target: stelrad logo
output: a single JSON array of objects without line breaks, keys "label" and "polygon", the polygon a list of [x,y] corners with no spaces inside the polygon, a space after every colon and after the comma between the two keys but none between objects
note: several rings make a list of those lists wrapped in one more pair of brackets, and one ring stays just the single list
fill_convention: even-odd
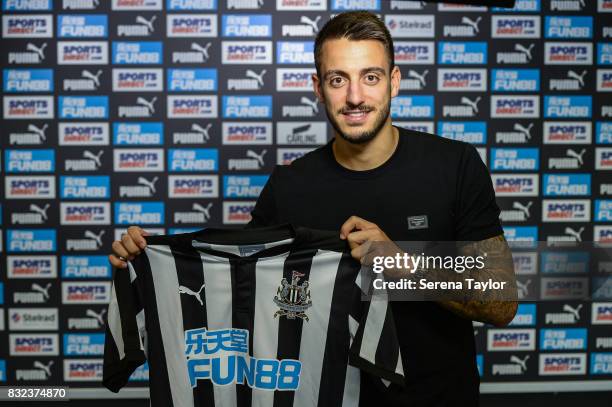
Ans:
[{"label": "stelrad logo", "polygon": [[2,16],[2,38],[49,38],[53,37],[53,25],[52,16],[48,14],[32,15],[6,15]]},{"label": "stelrad logo", "polygon": [[387,14],[385,17],[385,23],[391,34],[395,38],[433,38],[435,34],[435,16],[431,15],[409,15],[401,14],[391,15]]}]

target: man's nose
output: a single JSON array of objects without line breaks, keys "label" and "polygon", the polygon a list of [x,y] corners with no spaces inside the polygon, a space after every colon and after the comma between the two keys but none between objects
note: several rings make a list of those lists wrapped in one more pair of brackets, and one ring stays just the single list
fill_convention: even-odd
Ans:
[{"label": "man's nose", "polygon": [[363,92],[360,83],[357,81],[352,81],[348,87],[347,92],[347,104],[357,106],[364,102],[363,97]]}]

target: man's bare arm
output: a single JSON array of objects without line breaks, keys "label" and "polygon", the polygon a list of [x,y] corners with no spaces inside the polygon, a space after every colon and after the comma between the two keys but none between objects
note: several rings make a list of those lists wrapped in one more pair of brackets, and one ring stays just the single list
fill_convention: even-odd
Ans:
[{"label": "man's bare arm", "polygon": [[[469,275],[477,281],[486,281],[490,278],[496,281],[508,281],[512,299],[516,297],[516,283],[511,253],[510,249],[503,235],[499,235],[491,238],[469,244],[459,249],[461,255],[470,256],[477,256],[487,252],[484,268]],[[508,301],[508,291],[501,292],[494,290],[488,290],[486,294],[483,294],[482,299],[459,301],[439,301],[441,306],[461,316],[469,319],[483,322],[498,326],[504,326],[511,322],[515,315],[518,305],[517,301]]]}]

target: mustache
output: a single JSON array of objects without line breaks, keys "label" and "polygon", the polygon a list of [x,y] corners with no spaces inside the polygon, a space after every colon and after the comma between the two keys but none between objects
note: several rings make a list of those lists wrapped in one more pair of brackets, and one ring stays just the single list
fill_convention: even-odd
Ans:
[{"label": "mustache", "polygon": [[345,106],[337,111],[338,114],[346,114],[346,113],[358,111],[363,112],[368,112],[373,111],[376,109],[372,106],[366,105],[359,105],[361,106],[351,107]]}]

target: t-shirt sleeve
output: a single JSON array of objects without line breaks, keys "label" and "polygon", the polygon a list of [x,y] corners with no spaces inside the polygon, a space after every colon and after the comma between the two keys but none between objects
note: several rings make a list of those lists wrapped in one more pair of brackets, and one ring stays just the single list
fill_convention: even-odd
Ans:
[{"label": "t-shirt sleeve", "polygon": [[457,175],[458,181],[456,200],[455,225],[455,241],[481,241],[503,233],[499,218],[500,210],[497,204],[494,190],[488,169],[482,160],[475,147],[470,144],[466,144]]},{"label": "t-shirt sleeve", "polygon": [[358,285],[361,280],[361,274],[356,281],[356,289],[354,293],[352,310],[349,316],[349,332],[352,339],[349,352],[349,363],[367,373],[385,380],[404,386],[404,374],[398,337],[390,302],[379,294],[370,301],[362,301],[362,292]]},{"label": "t-shirt sleeve", "polygon": [[261,192],[251,213],[252,219],[246,226],[246,228],[262,227],[276,224],[276,215],[277,211],[275,194],[277,189],[278,173],[278,166],[276,166]]},{"label": "t-shirt sleeve", "polygon": [[144,311],[137,293],[136,283],[136,272],[131,260],[128,264],[128,270],[115,270],[111,292],[111,299],[108,307],[103,364],[103,386],[116,393],[127,383],[130,376],[136,369],[145,362],[146,338]]}]

